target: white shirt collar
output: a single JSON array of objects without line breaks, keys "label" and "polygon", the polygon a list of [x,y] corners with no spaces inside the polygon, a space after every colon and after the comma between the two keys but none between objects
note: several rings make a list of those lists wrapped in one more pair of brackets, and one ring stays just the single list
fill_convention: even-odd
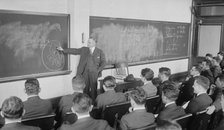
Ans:
[{"label": "white shirt collar", "polygon": [[29,95],[28,98],[39,96],[37,95]]},{"label": "white shirt collar", "polygon": [[198,96],[202,94],[206,94],[206,92],[200,92],[196,95]]},{"label": "white shirt collar", "polygon": [[171,101],[173,102],[170,102],[166,104],[165,105],[166,108],[168,105],[175,104],[175,101]]},{"label": "white shirt collar", "polygon": [[90,117],[90,115],[88,114],[86,115],[81,115],[83,116],[78,115],[78,119],[87,118],[85,117]]},{"label": "white shirt collar", "polygon": [[22,122],[21,121],[21,117],[20,119],[12,120],[5,119],[5,124],[18,123]]},{"label": "white shirt collar", "polygon": [[95,49],[95,47],[91,47],[90,49],[91,53],[93,53]]},{"label": "white shirt collar", "polygon": [[145,107],[136,107],[138,108],[133,108],[133,111],[138,110],[145,110]]}]

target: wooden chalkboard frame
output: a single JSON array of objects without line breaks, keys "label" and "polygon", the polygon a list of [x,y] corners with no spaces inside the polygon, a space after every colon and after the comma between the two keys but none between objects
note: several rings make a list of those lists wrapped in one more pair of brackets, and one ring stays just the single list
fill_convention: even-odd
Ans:
[{"label": "wooden chalkboard frame", "polygon": [[[191,36],[191,32],[190,27],[191,29],[191,25],[190,23],[182,22],[177,22],[163,21],[147,20],[138,19],[122,18],[103,17],[99,16],[90,16],[90,28],[89,33],[91,34],[89,34],[91,37],[92,30],[93,28],[91,26],[91,19],[102,19],[110,21],[110,20],[114,21],[113,20],[129,21],[133,21],[148,22],[159,23],[176,24],[183,24],[187,26],[188,28],[187,27],[188,34],[187,32],[188,37],[187,42],[187,48],[186,52],[187,54],[183,56],[181,56],[166,58],[156,59],[143,61],[133,62],[129,62],[128,65],[130,66],[141,65],[145,64],[161,62],[177,60],[186,59],[190,59],[190,54],[189,49],[191,48],[190,41]],[[114,68],[114,64],[107,64],[106,69],[113,68]]]},{"label": "wooden chalkboard frame", "polygon": [[[44,37],[47,39],[42,39],[45,45],[41,44],[39,49],[43,49],[44,48],[51,49],[51,47],[55,49],[55,42],[57,46],[57,42],[58,43],[63,46],[70,47],[70,15],[68,14],[55,13],[35,12],[20,11],[12,10],[0,10],[0,16],[1,14],[5,17],[4,18],[0,18],[0,26],[1,28],[1,23],[2,25],[8,24],[7,22],[3,24],[1,20],[5,18],[6,20],[9,15],[9,19],[13,19],[9,22],[18,22],[16,21],[12,21],[17,18],[22,21],[20,21],[19,25],[21,26],[26,25],[26,26],[30,26],[34,25],[39,27],[43,23],[47,26],[49,30],[43,30],[46,31],[52,31],[50,27],[54,27],[50,25],[55,25],[55,24],[59,25],[59,31],[56,33],[48,32],[50,33],[45,35],[50,37]],[[68,56],[62,57],[55,51],[51,51],[56,55],[59,56],[55,58],[60,58],[60,60],[64,62],[63,63],[59,63],[58,66],[56,65],[51,68],[46,67],[48,63],[42,63],[42,68],[45,68],[39,72],[38,71],[39,68],[33,72],[29,70],[31,72],[26,73],[13,75],[5,76],[5,77],[1,75],[0,78],[0,82],[7,82],[12,81],[23,80],[29,78],[49,77],[50,76],[63,75],[71,73],[70,66],[70,57]],[[28,22],[23,22],[26,20],[21,20],[20,15],[23,18],[28,18]],[[44,51],[40,50],[38,55],[44,55]],[[0,68],[0,72],[1,72],[1,68],[3,71],[5,67],[0,65],[0,67],[4,67]],[[4,46],[4,43],[0,43],[0,47]],[[2,58],[0,55],[0,60],[2,63]],[[44,62],[42,57],[45,57],[43,56],[38,58],[42,58],[42,62]],[[48,45],[49,43],[51,46],[47,48],[47,47]],[[12,16],[16,16],[16,18],[12,18]],[[37,37],[41,40],[42,37]],[[58,29],[56,26],[54,29]],[[59,40],[57,37],[60,36]],[[45,26],[41,28],[46,28]],[[44,33],[46,32],[42,32],[40,33]],[[37,20],[40,19],[40,21]],[[51,37],[52,39],[49,38]]]}]

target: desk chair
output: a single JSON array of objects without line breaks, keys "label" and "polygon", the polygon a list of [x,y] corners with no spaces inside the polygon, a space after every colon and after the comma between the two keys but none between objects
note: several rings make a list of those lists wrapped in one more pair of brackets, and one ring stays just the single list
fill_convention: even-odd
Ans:
[{"label": "desk chair", "polygon": [[24,119],[22,119],[22,123],[26,125],[33,126],[35,126],[41,128],[41,130],[49,130],[53,129],[54,125],[55,114],[51,114],[51,115],[42,116],[34,118]]},{"label": "desk chair", "polygon": [[115,120],[120,120],[122,116],[126,114],[128,111],[130,106],[131,106],[130,102],[123,102],[125,103],[120,103],[111,105],[107,105],[104,110],[103,113],[103,119],[106,120],[111,127],[114,127]]},{"label": "desk chair", "polygon": [[173,120],[175,121],[179,124],[181,125],[182,129],[183,130],[187,130],[188,124],[192,116],[192,114],[186,114],[186,115],[179,117]]},{"label": "desk chair", "polygon": [[208,110],[204,110],[199,112],[198,112],[194,114],[193,115],[191,118],[189,123],[188,124],[188,130],[207,130],[209,122],[210,122],[210,117],[212,117],[205,112]]},{"label": "desk chair", "polygon": [[157,107],[158,105],[160,100],[160,96],[159,95],[155,95],[157,96],[148,97],[146,100],[145,106],[148,113],[149,112],[155,114],[156,114],[155,111],[156,113]]}]

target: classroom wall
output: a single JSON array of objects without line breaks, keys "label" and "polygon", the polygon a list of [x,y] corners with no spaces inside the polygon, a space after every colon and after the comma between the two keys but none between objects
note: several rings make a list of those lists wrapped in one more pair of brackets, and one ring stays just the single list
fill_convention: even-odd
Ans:
[{"label": "classroom wall", "polygon": [[[85,41],[87,40],[89,32],[89,16],[102,16],[106,17],[129,18],[137,19],[154,20],[164,21],[185,22],[190,23],[191,19],[190,8],[191,2],[192,0],[136,0],[0,0],[0,9],[38,12],[61,13],[71,14],[70,43],[70,47],[78,47],[85,46],[87,43],[81,43],[82,37],[81,37],[83,32]],[[76,73],[76,68],[79,60],[79,56],[70,56],[71,62],[70,64],[72,72],[71,74],[41,78],[39,79],[41,86],[41,91],[40,96],[43,98],[50,98],[72,93],[71,84],[71,79]],[[170,67],[173,73],[178,72],[186,71],[188,67],[188,59],[181,59],[179,60],[169,61],[157,63],[147,64],[129,67],[130,74],[131,72],[135,77],[139,77],[141,68],[149,67],[154,70],[156,76],[159,67],[164,66]],[[16,81],[4,83],[0,83],[0,105],[6,96],[7,97],[14,95],[18,96],[24,100],[26,99],[26,95],[24,93],[24,80],[19,80],[21,81]],[[115,74],[113,69],[107,69],[103,71],[103,76]]]}]

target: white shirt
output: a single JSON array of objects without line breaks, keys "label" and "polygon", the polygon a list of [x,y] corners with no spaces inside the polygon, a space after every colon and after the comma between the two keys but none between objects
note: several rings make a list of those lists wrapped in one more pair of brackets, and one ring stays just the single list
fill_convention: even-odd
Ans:
[{"label": "white shirt", "polygon": [[175,104],[175,101],[171,101],[173,102],[170,102],[166,104],[165,103],[165,107],[166,107],[171,104]]},{"label": "white shirt", "polygon": [[95,47],[91,47],[93,48],[89,48],[90,50],[90,52],[92,55],[95,49]]}]

